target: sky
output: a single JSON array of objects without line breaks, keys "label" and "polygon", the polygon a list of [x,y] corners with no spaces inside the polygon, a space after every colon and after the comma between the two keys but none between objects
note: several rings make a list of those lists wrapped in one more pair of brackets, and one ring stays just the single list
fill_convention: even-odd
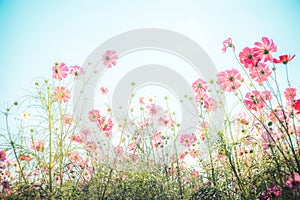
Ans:
[{"label": "sky", "polygon": [[[249,1],[235,0],[185,0],[135,0],[119,1],[115,0],[105,1],[100,0],[96,1],[64,0],[39,1],[31,0],[24,1],[10,0],[0,0],[0,105],[9,104],[25,94],[25,90],[32,88],[36,77],[50,77],[52,64],[57,61],[66,63],[70,65],[81,65],[93,50],[104,41],[123,32],[141,28],[159,28],[172,30],[187,36],[201,45],[211,58],[219,70],[238,66],[232,54],[223,54],[221,50],[223,41],[229,37],[233,38],[237,51],[241,51],[245,46],[253,46],[254,41],[260,41],[263,35],[273,39],[278,48],[278,54],[296,54],[295,60],[289,64],[290,78],[295,87],[299,88],[300,84],[300,22],[300,1],[294,0],[277,1],[269,0],[262,1],[258,0]],[[282,77],[279,81],[285,81]]]}]

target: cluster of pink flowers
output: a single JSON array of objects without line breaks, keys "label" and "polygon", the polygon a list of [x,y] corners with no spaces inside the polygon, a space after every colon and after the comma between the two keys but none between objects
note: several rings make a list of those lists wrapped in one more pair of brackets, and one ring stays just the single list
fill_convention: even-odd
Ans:
[{"label": "cluster of pink flowers", "polygon": [[275,184],[273,187],[267,187],[266,192],[264,193],[260,196],[260,200],[271,200],[274,198],[272,197],[277,197],[281,195],[282,194],[282,190],[279,186]]},{"label": "cluster of pink flowers", "polygon": [[256,111],[261,109],[265,107],[265,102],[271,100],[272,100],[272,95],[270,91],[253,91],[251,92],[247,92],[245,97],[244,102],[246,106],[249,110],[253,110]]},{"label": "cluster of pink flowers", "polygon": [[77,65],[68,67],[64,62],[60,62],[62,63],[55,63],[55,64],[52,68],[53,75],[51,76],[55,79],[59,80],[59,81],[64,79],[69,75],[67,74],[71,74],[73,75],[75,80],[81,75],[85,72],[84,71],[81,67]]},{"label": "cluster of pink flowers", "polygon": [[113,137],[111,132],[114,124],[112,120],[113,119],[108,118],[105,116],[101,116],[99,110],[91,110],[89,113],[89,117],[90,121],[95,122],[96,122],[98,126],[102,131],[105,136],[109,138]]},{"label": "cluster of pink flowers", "polygon": [[300,176],[296,171],[291,178],[291,175],[285,183],[290,189],[296,190],[300,191]]},{"label": "cluster of pink flowers", "polygon": [[206,82],[202,79],[198,78],[200,79],[198,79],[192,83],[192,88],[195,94],[195,101],[201,105],[205,105],[204,106],[207,111],[212,111],[216,109],[217,108],[217,104],[216,100],[209,96],[208,90],[208,86]]}]

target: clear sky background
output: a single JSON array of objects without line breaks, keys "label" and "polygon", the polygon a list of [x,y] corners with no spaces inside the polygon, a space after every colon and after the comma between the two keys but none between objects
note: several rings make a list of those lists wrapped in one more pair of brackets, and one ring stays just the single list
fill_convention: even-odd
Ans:
[{"label": "clear sky background", "polygon": [[51,68],[54,62],[63,61],[70,65],[82,64],[92,51],[100,44],[111,37],[124,32],[140,28],[161,28],[173,30],[183,34],[197,42],[204,48],[219,70],[230,67],[238,67],[232,55],[223,54],[221,50],[223,40],[232,36],[239,52],[245,46],[253,46],[253,41],[260,41],[263,35],[273,39],[278,48],[279,54],[296,54],[295,59],[290,64],[290,77],[298,89],[300,84],[300,0],[287,0],[283,1],[265,0],[244,1],[240,0],[155,0],[131,0],[123,1],[111,0],[107,1],[53,0],[49,1],[21,0],[0,0],[0,104],[4,105],[11,102],[25,94],[24,90],[32,86],[34,78],[42,76],[51,77]]}]

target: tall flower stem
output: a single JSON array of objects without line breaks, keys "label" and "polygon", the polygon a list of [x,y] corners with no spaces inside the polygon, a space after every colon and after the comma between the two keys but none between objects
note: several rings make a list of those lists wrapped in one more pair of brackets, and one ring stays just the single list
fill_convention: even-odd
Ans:
[{"label": "tall flower stem", "polygon": [[50,198],[51,198],[53,190],[52,173],[52,140],[52,125],[53,127],[52,121],[51,104],[50,98],[51,99],[50,87],[51,86],[47,85],[47,93],[48,97],[47,106],[48,119],[49,137],[49,164],[48,168],[49,172],[49,180]]}]

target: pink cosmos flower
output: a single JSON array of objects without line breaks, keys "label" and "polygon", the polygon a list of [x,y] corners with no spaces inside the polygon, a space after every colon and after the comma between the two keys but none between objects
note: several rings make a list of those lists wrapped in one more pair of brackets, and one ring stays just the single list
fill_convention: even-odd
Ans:
[{"label": "pink cosmos flower", "polygon": [[199,150],[192,149],[189,153],[192,158],[196,158],[199,153]]},{"label": "pink cosmos flower", "polygon": [[71,74],[73,75],[75,80],[81,75],[84,74],[84,71],[80,66],[76,65],[74,66],[70,66],[70,70],[71,68],[70,73]]},{"label": "pink cosmos flower", "polygon": [[53,75],[52,77],[58,80],[61,80],[67,77],[69,69],[68,68],[65,64],[66,63],[60,62],[62,63],[54,63],[56,64],[52,67]]},{"label": "pink cosmos flower", "polygon": [[70,98],[70,90],[69,90],[64,87],[59,86],[55,88],[54,97],[54,101],[56,102],[60,102],[60,103],[64,102],[64,103],[68,102],[68,101]]},{"label": "pink cosmos flower", "polygon": [[117,63],[116,61],[118,58],[118,54],[117,56],[116,51],[112,50],[108,50],[104,53],[103,58],[103,65],[108,68],[112,68],[113,65],[114,67]]},{"label": "pink cosmos flower", "polygon": [[133,153],[131,155],[130,153],[128,157],[133,161],[131,162],[135,163],[138,159],[138,155],[137,155]]},{"label": "pink cosmos flower", "polygon": [[79,134],[73,134],[69,136],[69,139],[73,141],[78,143],[82,143],[83,141],[82,136]]},{"label": "pink cosmos flower", "polygon": [[87,127],[83,127],[80,131],[80,134],[85,137],[89,136],[90,135],[92,131]]},{"label": "pink cosmos flower", "polygon": [[6,151],[5,150],[1,150],[0,153],[0,159],[3,163],[6,159]]},{"label": "pink cosmos flower", "polygon": [[137,123],[139,128],[144,129],[148,128],[147,127],[152,125],[153,124],[153,120],[149,118],[146,118],[142,121]]},{"label": "pink cosmos flower", "polygon": [[80,155],[78,152],[71,152],[67,154],[67,156],[71,161],[72,162],[75,164],[82,165],[84,165],[84,160]]},{"label": "pink cosmos flower", "polygon": [[286,182],[286,184],[291,190],[294,186],[299,187],[300,185],[300,175],[296,172],[294,172],[293,177],[289,177],[289,178]]},{"label": "pink cosmos flower", "polygon": [[171,114],[166,114],[163,118],[159,118],[159,120],[158,120],[161,125],[169,128],[175,125],[173,124],[175,123],[172,119],[170,115]]},{"label": "pink cosmos flower", "polygon": [[262,63],[258,63],[257,67],[254,67],[250,68],[249,74],[252,79],[258,83],[261,84],[266,81],[267,81],[269,77],[272,73],[272,72],[266,64]]},{"label": "pink cosmos flower", "polygon": [[139,99],[139,103],[142,105],[146,104],[145,103],[145,98],[144,97],[140,97]]},{"label": "pink cosmos flower", "polygon": [[158,149],[163,146],[163,143],[162,136],[159,132],[155,132],[152,136],[152,145],[156,148]]},{"label": "pink cosmos flower", "polygon": [[300,114],[300,99],[299,99],[295,101],[294,107],[297,112],[297,114]]},{"label": "pink cosmos flower", "polygon": [[157,114],[159,110],[158,109],[156,106],[156,104],[152,103],[152,104],[147,106],[146,108],[147,108],[150,114],[151,116],[152,114],[152,116]]},{"label": "pink cosmos flower", "polygon": [[124,148],[120,146],[116,146],[115,148],[114,146],[114,152],[116,156],[121,157],[122,157],[124,152]]},{"label": "pink cosmos flower", "polygon": [[98,120],[98,125],[99,127],[107,137],[111,138],[112,135],[111,134],[112,129],[114,124],[113,123],[111,119],[109,119],[107,120],[105,116],[103,118],[102,116],[100,120]]},{"label": "pink cosmos flower", "polygon": [[242,79],[242,77],[239,71],[238,70],[233,68],[234,69],[222,71],[218,73],[218,81],[217,81],[220,86],[222,90],[229,92],[233,92],[237,90],[241,85]]},{"label": "pink cosmos flower", "polygon": [[246,68],[251,68],[255,66],[258,60],[258,58],[256,58],[254,54],[254,50],[253,48],[245,47],[242,52],[239,53],[239,59],[241,63]]},{"label": "pink cosmos flower", "polygon": [[217,101],[212,98],[208,97],[209,98],[205,98],[204,101],[204,105],[207,111],[212,111],[217,109]]},{"label": "pink cosmos flower", "polygon": [[246,113],[242,112],[241,112],[237,114],[235,118],[235,120],[242,124],[247,125],[249,124],[248,115]]},{"label": "pink cosmos flower", "polygon": [[249,110],[254,110],[256,111],[263,108],[265,105],[264,100],[263,100],[260,92],[258,91],[254,91],[250,92],[247,92],[246,95],[244,102],[246,106]]},{"label": "pink cosmos flower", "polygon": [[255,53],[259,58],[265,62],[268,61],[273,61],[273,58],[271,54],[272,52],[276,52],[277,50],[277,48],[273,41],[266,37],[262,37],[262,42],[256,42],[253,44],[257,47],[254,48],[255,52]]},{"label": "pink cosmos flower", "polygon": [[100,93],[103,95],[105,95],[110,91],[105,87],[101,87],[100,89]]},{"label": "pink cosmos flower", "polygon": [[89,113],[89,117],[90,121],[94,122],[98,122],[96,121],[100,120],[100,114],[99,110],[91,110]]},{"label": "pink cosmos flower", "polygon": [[265,90],[267,91],[262,91],[261,93],[261,97],[266,101],[271,101],[272,99],[272,95],[271,91]]},{"label": "pink cosmos flower", "polygon": [[43,151],[44,147],[44,141],[35,141],[30,145],[30,149],[31,148],[39,152],[42,151]]},{"label": "pink cosmos flower", "polygon": [[284,92],[284,93],[286,100],[290,102],[294,100],[296,96],[296,88],[286,88]]},{"label": "pink cosmos flower", "polygon": [[72,115],[68,114],[65,114],[63,117],[63,124],[66,125],[71,125],[72,123]]},{"label": "pink cosmos flower", "polygon": [[233,51],[235,51],[235,45],[233,43],[231,38],[230,37],[223,42],[223,46],[222,51],[225,53],[227,49],[227,48],[231,47],[229,48],[233,48]]},{"label": "pink cosmos flower", "polygon": [[129,151],[135,151],[137,147],[137,144],[133,142],[133,143],[128,144],[127,148],[128,148]]},{"label": "pink cosmos flower", "polygon": [[195,93],[198,94],[205,94],[208,88],[207,84],[204,80],[200,79],[197,79],[193,84],[192,82],[192,87]]},{"label": "pink cosmos flower", "polygon": [[292,56],[288,55],[282,55],[278,58],[280,59],[278,61],[275,57],[273,60],[274,64],[275,62],[276,64],[281,63],[285,64],[285,65],[295,57],[295,55]]},{"label": "pink cosmos flower", "polygon": [[194,143],[198,140],[197,139],[194,133],[190,134],[182,134],[180,138],[180,143],[184,146],[189,147]]}]

